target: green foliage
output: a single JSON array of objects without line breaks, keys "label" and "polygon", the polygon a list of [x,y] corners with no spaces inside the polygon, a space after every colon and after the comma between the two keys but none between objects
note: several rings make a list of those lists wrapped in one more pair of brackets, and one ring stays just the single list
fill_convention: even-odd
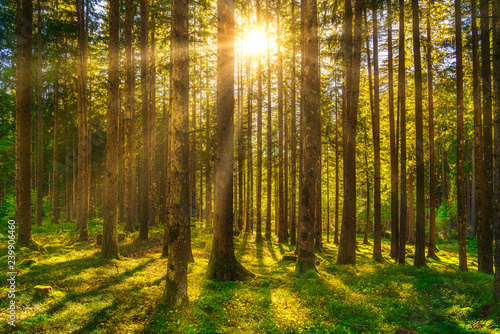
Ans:
[{"label": "green foliage", "polygon": [[436,217],[437,236],[438,241],[444,241],[457,240],[458,236],[456,228],[457,216],[457,206],[455,201],[449,201],[448,203],[444,202],[442,203],[437,212]]}]

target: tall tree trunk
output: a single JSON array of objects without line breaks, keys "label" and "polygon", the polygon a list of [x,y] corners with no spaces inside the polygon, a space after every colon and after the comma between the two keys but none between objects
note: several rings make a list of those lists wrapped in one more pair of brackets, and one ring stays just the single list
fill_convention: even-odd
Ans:
[{"label": "tall tree trunk", "polygon": [[390,147],[391,191],[391,241],[390,256],[394,258],[398,258],[399,234],[398,221],[399,223],[399,199],[398,195],[399,189],[398,156],[398,141],[396,138],[396,131],[397,125],[395,126],[394,104],[393,79],[393,53],[392,30],[392,1],[390,0],[388,2],[387,24],[388,26],[388,35],[387,39],[388,45],[388,83],[389,87],[388,92],[390,136]]},{"label": "tall tree trunk", "polygon": [[108,95],[107,122],[106,166],[105,191],[105,201],[103,231],[102,256],[119,258],[118,249],[117,231],[118,217],[117,207],[118,195],[118,163],[119,119],[119,56],[120,4],[120,0],[110,0],[109,7],[109,48]]},{"label": "tall tree trunk", "polygon": [[[492,104],[490,50],[490,42],[489,21],[490,17],[489,6],[489,1],[480,1],[481,21],[481,47],[482,67],[481,71],[482,75],[483,103],[483,117],[484,173],[485,176],[489,176],[493,175],[493,158],[492,113]],[[492,227],[494,216],[494,206],[493,177],[485,177],[484,181],[484,195],[483,199],[484,205],[481,244],[477,247],[482,249],[482,259],[478,261],[479,269],[485,273],[489,274],[493,274],[493,255],[492,251],[493,233]]]},{"label": "tall tree trunk", "polygon": [[215,156],[215,191],[217,195],[214,208],[215,214],[213,239],[206,277],[213,280],[222,281],[229,281],[240,280],[253,275],[240,264],[235,257],[233,237],[233,163],[234,141],[234,41],[235,32],[234,0],[217,0],[218,23],[217,44],[217,128]]},{"label": "tall tree trunk", "polygon": [[423,121],[422,98],[422,77],[421,64],[420,41],[419,16],[419,11],[418,0],[412,0],[413,26],[414,65],[415,69],[415,118],[416,140],[416,209],[417,213],[416,218],[416,239],[414,264],[418,267],[425,266],[425,214],[424,179],[425,176],[424,171],[423,134]]},{"label": "tall tree trunk", "polygon": [[190,251],[189,238],[190,221],[189,202],[189,89],[189,42],[188,19],[188,0],[173,0],[172,5],[172,70],[171,74],[173,86],[172,90],[171,141],[170,190],[168,212],[168,258],[166,284],[163,298],[166,305],[184,305],[188,304],[187,285],[187,269]]},{"label": "tall tree trunk", "polygon": [[211,125],[210,120],[210,96],[209,94],[210,90],[208,76],[208,58],[207,61],[207,68],[206,87],[207,91],[206,100],[207,105],[206,108],[206,154],[206,213],[206,226],[212,226],[212,175],[211,164],[210,153],[212,149],[211,147],[210,130]]},{"label": "tall tree trunk", "polygon": [[[70,131],[69,129],[71,120],[71,116],[70,112],[68,108],[68,92],[67,81],[68,79],[67,66],[65,66],[64,71],[64,91],[65,97],[63,102],[64,104],[65,126],[64,143],[65,165],[65,222],[71,222],[72,192],[71,167],[71,148],[69,143],[68,138]],[[67,62],[68,55],[65,51],[64,61]],[[68,46],[68,43],[65,34],[65,45]]]},{"label": "tall tree trunk", "polygon": [[247,129],[247,175],[246,202],[246,207],[245,230],[246,233],[253,233],[253,160],[252,137],[253,119],[252,110],[253,88],[253,82],[251,72],[252,67],[250,54],[248,54],[247,59]]},{"label": "tall tree trunk", "polygon": [[284,168],[283,145],[283,117],[284,119],[283,110],[283,70],[281,48],[281,30],[280,24],[281,16],[280,12],[281,8],[281,1],[278,0],[277,7],[277,64],[278,86],[278,130],[279,134],[278,137],[278,166],[279,170],[278,197],[279,195],[278,202],[279,207],[278,214],[278,230],[279,242],[285,242],[287,238],[286,235],[286,226],[284,204]]},{"label": "tall tree trunk", "polygon": [[326,184],[327,192],[327,239],[327,243],[331,242],[330,241],[330,185],[329,178],[330,180],[329,173],[329,150],[327,146],[326,159],[326,178],[327,186]]},{"label": "tall tree trunk", "polygon": [[428,257],[436,257],[435,250],[436,252],[436,239],[435,210],[436,206],[435,187],[435,177],[436,173],[435,168],[434,129],[434,117],[433,94],[433,82],[432,59],[432,47],[430,23],[431,1],[428,2],[427,19],[427,79],[428,101],[428,110],[429,114],[428,119],[429,133],[429,228]]},{"label": "tall tree trunk", "polygon": [[78,166],[77,161],[78,155],[76,142],[77,138],[77,133],[73,133],[72,140],[72,150],[73,154],[72,167],[73,173],[72,177],[73,185],[72,189],[73,189],[72,203],[73,207],[72,212],[72,219],[78,220],[77,219],[77,204],[78,196],[76,193],[78,184],[77,181],[78,181],[77,174]]},{"label": "tall tree trunk", "polygon": [[[257,56],[257,81],[258,79],[257,87],[258,91],[257,100],[257,175],[256,198],[256,242],[258,243],[262,242],[262,124],[262,111],[263,107],[262,102],[262,56],[259,52]],[[256,0],[257,21],[259,25],[261,21],[261,15],[260,0]]]},{"label": "tall tree trunk", "polygon": [[368,244],[368,236],[370,228],[370,178],[368,165],[367,148],[367,132],[365,128],[365,144],[364,157],[366,169],[366,181],[365,179],[366,185],[366,220],[364,238],[363,244]]},{"label": "tall tree trunk", "polygon": [[466,214],[465,181],[464,177],[465,173],[464,166],[464,125],[463,86],[462,35],[462,30],[461,28],[462,20],[460,0],[455,0],[455,21],[456,53],[457,75],[457,212],[457,219],[459,243],[459,269],[463,271],[467,271],[466,237]]},{"label": "tall tree trunk", "polygon": [[265,238],[270,241],[271,235],[271,209],[272,187],[272,138],[271,125],[272,119],[271,90],[271,64],[269,29],[269,14],[270,16],[269,0],[266,0],[266,25],[267,47],[267,117],[267,185],[267,192],[266,215]]},{"label": "tall tree trunk", "polygon": [[301,108],[302,118],[301,136],[303,137],[302,158],[301,168],[303,172],[300,178],[301,185],[299,205],[300,209],[299,214],[298,249],[298,257],[296,271],[300,273],[310,270],[316,270],[314,248],[315,235],[314,234],[317,216],[316,205],[319,195],[317,186],[319,175],[318,157],[320,153],[321,139],[320,127],[321,123],[319,103],[320,89],[319,76],[317,4],[317,0],[301,0],[301,32],[303,53],[301,71],[301,101],[303,108]]},{"label": "tall tree trunk", "polygon": [[84,24],[84,0],[77,0],[76,4],[77,16],[77,31],[78,49],[77,72],[77,89],[78,93],[77,97],[78,115],[78,177],[76,193],[77,197],[77,224],[80,228],[80,234],[79,238],[82,242],[88,240],[89,197],[90,179],[89,162],[88,164],[89,156],[88,123],[88,118],[86,101],[87,79],[87,50],[86,34]]},{"label": "tall tree trunk", "polygon": [[[54,83],[54,110],[53,143],[53,172],[52,189],[51,198],[52,202],[51,215],[51,219],[53,223],[59,223],[59,190],[58,192],[59,184],[59,165],[58,161],[59,153],[59,89],[59,62],[56,62],[55,66]],[[56,37],[56,49],[58,46],[58,42]]]},{"label": "tall tree trunk", "polygon": [[379,78],[378,55],[378,32],[377,9],[377,4],[376,0],[373,0],[372,5],[373,27],[373,52],[374,74],[374,107],[372,117],[372,127],[374,147],[374,218],[374,237],[373,258],[377,261],[382,261],[381,230],[381,179],[380,146],[380,133],[379,116],[380,112],[379,99]]},{"label": "tall tree trunk", "polygon": [[[150,44],[151,48],[151,52],[148,58],[150,62],[149,66],[150,70],[150,74],[148,79],[149,87],[149,100],[148,98],[149,106],[148,110],[149,116],[148,121],[149,123],[148,127],[149,143],[149,182],[150,186],[148,203],[149,213],[149,226],[156,226],[157,208],[157,183],[155,158],[156,146],[156,73],[155,50],[155,27],[156,23],[155,18],[155,5],[154,0],[151,0],[151,5],[154,9],[150,12],[151,16],[151,21],[150,25],[151,29],[151,40]],[[189,232],[189,241],[190,239],[190,230]]]},{"label": "tall tree trunk", "polygon": [[296,148],[297,144],[296,139],[297,135],[296,126],[296,65],[295,61],[296,53],[296,35],[295,28],[296,24],[295,19],[295,0],[291,0],[291,5],[292,17],[291,21],[292,39],[291,77],[291,144],[290,142],[291,150],[291,171],[290,169],[291,177],[290,181],[291,191],[291,197],[290,224],[291,222],[290,231],[290,241],[291,245],[296,245],[297,236],[296,238],[297,218],[296,214],[297,212],[297,202],[296,198],[297,196],[296,191],[297,163]]},{"label": "tall tree trunk", "polygon": [[[42,69],[43,65],[42,56],[42,38],[41,15],[41,5],[40,0],[37,0],[37,10],[38,14],[37,19],[37,93],[37,113],[38,111],[37,124],[38,129],[37,138],[37,151],[38,155],[37,162],[37,199],[36,220],[36,224],[40,226],[42,225],[43,213],[43,90],[43,84]],[[65,164],[68,168],[68,163]]]},{"label": "tall tree trunk", "polygon": [[18,236],[18,240],[19,246],[31,246],[33,242],[32,238],[31,205],[31,175],[32,171],[31,160],[32,150],[31,152],[32,138],[31,134],[32,120],[32,48],[33,4],[32,0],[22,0],[18,2],[17,15],[17,25],[16,29],[17,37],[17,49],[18,55],[17,60],[16,105],[16,209],[16,219],[19,225]]},{"label": "tall tree trunk", "polygon": [[356,128],[359,94],[361,47],[362,18],[363,2],[360,0],[355,0],[355,23],[353,32],[351,0],[345,0],[345,6],[346,10],[344,19],[345,37],[346,87],[346,105],[343,135],[344,179],[344,200],[340,243],[337,264],[355,264],[356,236],[356,163],[355,159],[356,139]]},{"label": "tall tree trunk", "polygon": [[135,112],[135,86],[133,86],[133,78],[135,75],[135,67],[132,54],[132,35],[133,13],[133,8],[134,4],[133,0],[126,0],[125,6],[125,196],[124,200],[125,214],[125,231],[133,232],[134,228],[134,222],[135,218],[133,214],[135,188],[134,187],[134,168],[135,152],[133,149],[133,143],[134,141],[133,134],[135,126],[135,119],[132,117]]},{"label": "tall tree trunk", "polygon": [[336,119],[335,120],[335,226],[334,243],[339,245],[339,198],[340,194],[339,185],[339,152],[338,148],[339,144],[338,127],[339,120],[338,105],[338,92],[335,101],[335,115]]},{"label": "tall tree trunk", "polygon": [[494,220],[495,242],[495,266],[494,295],[497,301],[500,299],[500,162],[496,159],[500,159],[500,0],[493,0],[492,2],[493,24],[493,55],[492,59],[493,67],[493,91],[495,99],[494,118],[495,142],[495,157],[496,161],[494,169],[495,181],[495,213]]},{"label": "tall tree trunk", "polygon": [[401,186],[400,190],[399,235],[399,245],[396,254],[399,260],[399,264],[405,265],[406,246],[407,205],[406,172],[406,112],[405,89],[405,72],[406,68],[405,61],[405,44],[404,25],[405,21],[404,8],[404,0],[399,0],[399,57],[398,80],[398,108],[400,116],[399,129],[400,127],[400,147],[401,151],[400,160],[400,181]]},{"label": "tall tree trunk", "polygon": [[[191,124],[190,143],[189,176],[189,211],[191,217],[195,214],[196,200],[196,164],[197,166],[196,157],[196,113],[197,103],[196,99],[197,91],[196,83],[194,83],[194,87],[192,87],[193,103],[191,114]],[[199,74],[198,72],[197,74],[196,63],[195,61],[194,68],[194,79],[195,81]],[[193,48],[193,56],[196,57],[196,44]],[[201,86],[201,79],[200,84]],[[201,106],[201,100],[200,103]]]},{"label": "tall tree trunk", "polygon": [[237,223],[237,227],[239,231],[243,231],[244,213],[244,195],[243,166],[244,162],[243,149],[243,114],[242,101],[243,97],[242,86],[242,48],[240,45],[240,54],[238,64],[238,107],[238,204]]},{"label": "tall tree trunk", "polygon": [[415,222],[414,207],[415,209],[414,200],[414,175],[412,170],[410,167],[408,178],[408,195],[409,199],[408,206],[408,244],[413,245],[415,244],[415,225],[414,227]]}]

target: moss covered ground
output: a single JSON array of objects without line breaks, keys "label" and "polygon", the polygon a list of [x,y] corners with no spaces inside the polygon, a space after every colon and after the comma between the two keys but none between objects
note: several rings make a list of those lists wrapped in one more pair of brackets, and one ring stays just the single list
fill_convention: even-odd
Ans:
[{"label": "moss covered ground", "polygon": [[[149,242],[137,242],[138,232],[128,234],[120,246],[121,260],[102,259],[94,238],[89,242],[77,242],[77,234],[72,223],[34,227],[34,239],[45,247],[37,252],[23,248],[16,253],[17,280],[16,285],[17,327],[7,325],[8,287],[4,283],[0,292],[0,332],[11,333],[310,333],[393,333],[400,328],[412,329],[420,333],[500,333],[499,312],[485,310],[484,306],[491,297],[493,277],[477,272],[475,248],[470,247],[468,272],[458,272],[458,247],[454,245],[439,245],[438,259],[428,259],[428,266],[420,269],[411,266],[413,246],[409,246],[407,266],[397,266],[389,256],[390,240],[383,239],[384,263],[377,263],[372,260],[372,245],[362,245],[362,238],[358,239],[357,266],[339,266],[335,264],[338,247],[332,243],[325,244],[324,251],[317,255],[317,272],[299,276],[295,274],[295,262],[281,260],[284,255],[293,254],[293,246],[277,243],[277,238],[257,245],[252,235],[242,234],[235,238],[236,255],[243,265],[257,276],[245,282],[216,282],[204,280],[211,242],[210,230],[199,226],[192,229],[192,246],[195,262],[189,264],[189,307],[180,310],[168,308],[161,300],[164,286],[167,260],[161,257],[163,228],[151,227]],[[2,226],[1,247],[1,260],[7,268],[6,227]],[[34,289],[36,285],[52,286],[49,296],[36,297]],[[90,223],[90,234],[94,236],[101,230],[101,221],[95,220]],[[5,268],[2,281],[7,282]]]}]

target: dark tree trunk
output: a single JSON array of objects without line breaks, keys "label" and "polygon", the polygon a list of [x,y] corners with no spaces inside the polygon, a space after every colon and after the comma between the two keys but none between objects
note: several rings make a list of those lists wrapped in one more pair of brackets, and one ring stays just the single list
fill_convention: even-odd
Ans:
[{"label": "dark tree trunk", "polygon": [[77,0],[76,4],[77,16],[77,31],[78,49],[77,72],[77,89],[78,93],[77,97],[78,121],[78,177],[76,193],[77,197],[77,224],[80,228],[80,234],[79,239],[82,241],[88,240],[89,197],[90,181],[89,154],[88,118],[86,102],[87,78],[87,40],[84,22],[84,0]]},{"label": "dark tree trunk", "polygon": [[32,48],[33,4],[32,0],[22,0],[18,2],[17,15],[17,25],[16,29],[17,37],[17,62],[16,103],[16,213],[16,219],[19,225],[18,236],[18,240],[19,246],[32,246],[33,242],[32,237],[31,206],[31,176],[32,171],[31,160],[32,150],[31,152],[32,138],[31,134],[32,120]]},{"label": "dark tree trunk", "polygon": [[391,241],[390,256],[393,258],[398,258],[399,234],[398,221],[399,223],[399,196],[398,198],[399,186],[398,159],[398,142],[396,138],[396,131],[397,125],[395,126],[393,80],[393,53],[392,30],[392,1],[388,0],[388,11],[387,15],[388,27],[388,83],[389,87],[388,91],[389,107],[390,138],[391,184]]},{"label": "dark tree trunk", "polygon": [[[53,140],[53,172],[52,187],[51,198],[52,202],[51,215],[51,219],[53,223],[59,223],[59,190],[58,192],[59,184],[59,164],[58,160],[59,154],[59,62],[56,62],[54,72],[55,70],[54,79],[54,111]],[[56,37],[56,48],[58,48],[58,42]]]},{"label": "dark tree trunk", "polygon": [[[257,102],[257,175],[256,198],[256,242],[262,242],[262,124],[262,108],[263,110],[262,101],[262,59],[261,54],[257,54],[257,81],[258,79],[257,87],[258,91]],[[260,25],[261,19],[260,0],[256,0],[257,21]]]},{"label": "dark tree trunk", "polygon": [[208,56],[207,59],[207,67],[206,86],[207,90],[206,103],[207,103],[206,110],[206,164],[206,219],[206,225],[210,227],[212,226],[212,177],[210,153],[212,149],[211,147],[210,130],[211,125],[210,120],[210,97],[209,93],[210,89],[209,85],[208,66]]},{"label": "dark tree trunk", "polygon": [[240,54],[238,66],[238,130],[238,200],[237,223],[237,228],[239,231],[243,231],[244,211],[244,192],[243,169],[244,160],[243,149],[243,114],[242,101],[243,97],[242,86],[242,58],[241,46],[240,48]]},{"label": "dark tree trunk", "polygon": [[272,187],[272,138],[271,125],[272,119],[271,92],[271,58],[270,54],[269,27],[269,14],[270,16],[269,0],[266,0],[266,25],[267,47],[267,108],[268,106],[267,115],[267,186],[267,192],[266,215],[265,238],[270,241],[271,235],[271,209]]},{"label": "dark tree trunk", "polygon": [[[151,52],[149,57],[150,65],[149,63],[150,74],[148,79],[149,93],[149,99],[148,97],[149,107],[148,111],[149,115],[148,121],[149,123],[148,129],[149,141],[149,166],[150,180],[149,182],[150,186],[148,203],[149,213],[149,226],[156,226],[157,208],[157,200],[158,196],[156,170],[155,166],[156,138],[156,73],[155,50],[155,24],[156,24],[154,12],[156,11],[153,9],[150,13],[151,15],[151,21],[150,25],[151,29]],[[155,6],[154,0],[151,0],[151,6],[154,8]],[[190,239],[190,230],[189,232],[189,241]]]},{"label": "dark tree trunk", "polygon": [[344,204],[343,208],[341,234],[338,259],[337,264],[355,264],[356,236],[356,163],[355,159],[356,141],[356,128],[359,94],[360,70],[361,46],[362,17],[363,3],[361,0],[355,0],[355,23],[353,32],[351,0],[346,0],[345,5],[346,11],[344,20],[345,34],[345,40],[346,86],[346,106],[343,134],[344,180]]},{"label": "dark tree trunk", "polygon": [[119,0],[110,0],[109,7],[109,46],[108,97],[107,120],[107,133],[106,156],[105,200],[103,231],[102,256],[119,258],[118,249],[117,231],[118,217],[117,207],[118,195],[118,163],[119,119],[119,58],[120,2]]},{"label": "dark tree trunk", "polygon": [[217,47],[217,121],[215,157],[215,191],[217,195],[214,210],[215,215],[213,239],[206,277],[216,281],[240,280],[253,275],[240,264],[235,257],[233,237],[233,182],[234,114],[234,41],[235,33],[234,0],[217,0],[217,7],[218,20]]},{"label": "dark tree trunk", "polygon": [[377,4],[376,0],[373,0],[372,5],[373,27],[373,52],[374,74],[374,107],[372,117],[372,127],[374,147],[374,218],[374,237],[373,258],[377,261],[382,261],[381,230],[381,183],[380,148],[380,133],[379,116],[380,112],[379,93],[379,78],[378,55],[378,33],[377,10]]},{"label": "dark tree trunk", "polygon": [[[38,155],[37,162],[37,199],[36,220],[36,224],[40,226],[42,225],[43,213],[43,92],[42,94],[43,87],[42,66],[43,68],[42,53],[42,39],[41,16],[41,7],[40,0],[37,0],[37,10],[38,14],[37,19],[37,72],[37,110],[38,114],[37,121],[38,131],[37,138],[37,151]],[[68,168],[68,163],[66,163],[66,167]]]},{"label": "dark tree trunk", "polygon": [[463,81],[462,40],[462,28],[461,30],[462,18],[460,0],[455,0],[455,26],[456,48],[457,80],[457,218],[459,245],[459,269],[463,271],[467,271],[466,237],[466,207],[465,187],[464,152],[464,130]]},{"label": "dark tree trunk", "polygon": [[253,82],[251,74],[251,68],[252,70],[250,54],[247,57],[247,173],[246,198],[246,202],[245,233],[253,233],[253,160],[252,137],[253,119],[252,110],[253,88]]},{"label": "dark tree trunk", "polygon": [[408,204],[408,244],[413,245],[415,244],[415,218],[414,211],[415,213],[414,192],[414,175],[412,170],[410,167],[408,178],[408,195],[409,199]]},{"label": "dark tree trunk", "polygon": [[301,186],[299,197],[299,209],[298,257],[296,271],[300,273],[310,270],[316,270],[314,248],[314,235],[317,213],[315,205],[319,195],[317,186],[319,175],[318,157],[321,151],[321,134],[318,130],[321,126],[319,103],[320,89],[319,79],[318,48],[317,4],[316,0],[301,0],[301,17],[302,23],[301,30],[303,55],[302,59],[301,76],[302,121],[301,134],[303,138],[303,145],[301,154],[303,163],[301,167],[303,172],[300,178]]},{"label": "dark tree trunk", "polygon": [[[285,242],[287,238],[286,235],[286,226],[284,204],[284,167],[283,144],[283,100],[283,70],[281,48],[281,39],[280,21],[281,17],[280,13],[281,5],[280,0],[278,0],[277,7],[277,65],[278,87],[278,133],[279,131],[278,140],[278,166],[279,170],[278,195],[278,203],[279,207],[278,212],[278,230],[279,242]],[[312,202],[314,206],[316,202]]]},{"label": "dark tree trunk", "polygon": [[339,245],[339,198],[340,194],[339,179],[339,152],[338,145],[339,147],[338,125],[339,121],[338,104],[338,93],[335,102],[335,117],[336,115],[335,124],[335,226],[334,243]]},{"label": "dark tree trunk", "polygon": [[484,175],[489,177],[484,178],[484,195],[483,200],[484,204],[481,244],[478,245],[478,249],[482,247],[482,259],[478,261],[479,270],[488,274],[493,274],[493,254],[492,249],[493,235],[493,231],[492,227],[494,215],[494,205],[493,178],[490,176],[493,175],[493,151],[492,120],[492,95],[491,86],[490,41],[489,22],[490,18],[489,5],[489,1],[480,1],[481,23],[481,47],[482,67],[481,71],[483,95],[483,133]]},{"label": "dark tree trunk", "polygon": [[429,134],[429,228],[428,257],[436,257],[435,250],[436,252],[436,233],[435,216],[436,218],[435,210],[436,206],[435,189],[435,173],[436,175],[435,166],[434,131],[434,116],[433,93],[433,82],[432,59],[432,48],[430,23],[431,1],[428,2],[427,19],[427,79],[428,101],[428,110],[429,114],[428,118]]},{"label": "dark tree trunk", "polygon": [[405,89],[405,44],[404,25],[405,21],[404,8],[404,0],[399,0],[399,58],[398,81],[398,108],[400,116],[400,147],[401,151],[400,156],[400,178],[401,186],[400,190],[399,237],[399,245],[396,254],[399,260],[399,264],[404,265],[405,263],[406,247],[405,248],[407,235],[406,231],[407,219],[407,203],[406,174],[406,112]]},{"label": "dark tree trunk", "polygon": [[297,235],[296,237],[297,217],[296,215],[297,211],[297,198],[296,191],[297,163],[296,148],[297,144],[296,139],[297,135],[296,126],[296,66],[295,62],[296,52],[295,13],[295,0],[291,0],[291,7],[292,15],[291,24],[292,36],[291,81],[291,144],[290,142],[291,150],[291,171],[290,169],[291,177],[290,181],[291,187],[291,200],[290,221],[291,225],[290,234],[290,241],[291,245],[296,245]]},{"label": "dark tree trunk", "polygon": [[365,179],[366,185],[366,220],[364,238],[363,244],[369,244],[368,240],[368,236],[370,229],[370,178],[368,165],[367,146],[367,137],[366,128],[365,131],[365,146],[364,157],[366,169],[366,181]]},{"label": "dark tree trunk", "polygon": [[174,306],[179,305],[183,306],[188,303],[187,286],[187,268],[190,255],[189,234],[190,224],[189,201],[189,89],[189,47],[188,14],[188,0],[174,0],[172,4],[172,67],[171,78],[173,84],[172,91],[171,138],[170,181],[168,213],[168,258],[166,282],[163,299],[166,304]]}]

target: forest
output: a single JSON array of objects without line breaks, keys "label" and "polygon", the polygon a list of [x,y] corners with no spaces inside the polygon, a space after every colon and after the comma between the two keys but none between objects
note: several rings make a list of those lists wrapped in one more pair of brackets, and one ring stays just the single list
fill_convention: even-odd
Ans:
[{"label": "forest", "polygon": [[6,333],[500,333],[500,0],[155,0],[5,0],[0,3],[0,238],[3,283],[0,292],[0,331]]}]

